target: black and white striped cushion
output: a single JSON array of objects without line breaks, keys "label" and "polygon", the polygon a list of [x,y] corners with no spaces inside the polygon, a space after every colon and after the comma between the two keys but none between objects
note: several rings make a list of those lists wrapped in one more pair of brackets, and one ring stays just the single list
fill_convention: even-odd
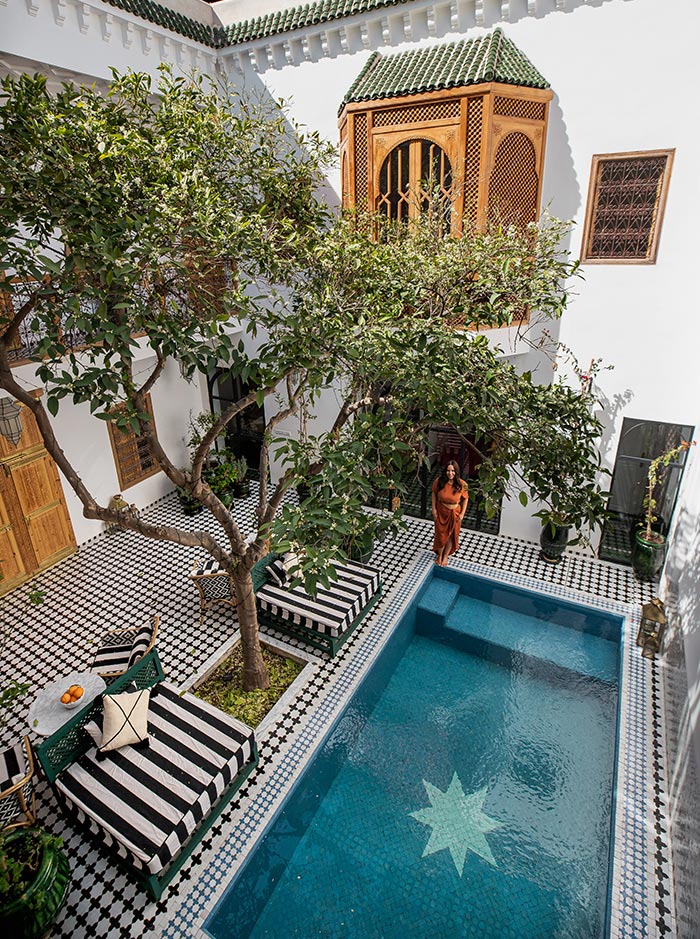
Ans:
[{"label": "black and white striped cushion", "polygon": [[151,641],[153,630],[153,624],[148,624],[128,634],[124,643],[112,645],[106,645],[98,649],[95,654],[91,668],[95,672],[99,674],[107,674],[120,671],[125,671],[138,661],[143,656]]},{"label": "black and white striped cushion", "polygon": [[130,659],[132,647],[131,643],[121,645],[112,645],[104,646],[96,651],[91,668],[93,672],[100,674],[108,674],[120,671],[126,671],[128,667]]},{"label": "black and white striped cushion", "polygon": [[127,669],[129,669],[141,659],[146,652],[150,644],[153,633],[153,625],[150,624],[141,628],[137,633],[133,641],[131,648],[131,653],[128,662]]},{"label": "black and white striped cushion", "polygon": [[221,570],[219,562],[213,558],[208,558],[203,560],[199,560],[192,576],[200,576],[209,575],[217,573]]},{"label": "black and white striped cushion", "polygon": [[282,587],[268,583],[258,591],[257,596],[261,609],[280,619],[334,638],[343,634],[361,612],[380,587],[379,570],[349,561],[343,564],[335,564],[338,580],[332,581],[329,588],[319,587],[315,598],[310,597],[300,585],[294,588]]},{"label": "black and white striped cushion", "polygon": [[148,716],[151,746],[147,751],[128,746],[108,754],[107,759],[98,762],[94,748],[58,776],[56,787],[70,809],[108,844],[138,867],[156,875],[162,872],[229,785],[252,758],[254,733],[249,727],[188,694],[180,696],[175,688],[161,682],[158,695],[151,699]]},{"label": "black and white striped cushion", "polygon": [[[28,766],[23,742],[20,740],[12,747],[0,753],[0,794],[9,789],[23,778],[28,773]],[[0,799],[0,829],[23,811],[15,793],[13,796]],[[32,783],[30,779],[23,789],[24,798],[28,802],[31,796]]]},{"label": "black and white striped cushion", "polygon": [[274,584],[281,587],[285,585],[287,578],[287,572],[282,559],[278,558],[270,563],[267,567],[267,573],[271,580]]}]

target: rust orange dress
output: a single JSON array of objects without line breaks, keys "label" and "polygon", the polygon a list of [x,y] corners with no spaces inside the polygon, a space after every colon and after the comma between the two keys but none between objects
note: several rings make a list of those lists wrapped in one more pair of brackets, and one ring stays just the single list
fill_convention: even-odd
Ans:
[{"label": "rust orange dress", "polygon": [[439,557],[446,552],[446,557],[452,554],[459,548],[459,538],[461,521],[460,516],[467,504],[469,496],[467,484],[461,480],[461,489],[455,492],[452,482],[448,482],[445,486],[439,489],[439,478],[433,483],[433,493],[435,497],[436,509],[434,524],[435,529],[433,549]]}]

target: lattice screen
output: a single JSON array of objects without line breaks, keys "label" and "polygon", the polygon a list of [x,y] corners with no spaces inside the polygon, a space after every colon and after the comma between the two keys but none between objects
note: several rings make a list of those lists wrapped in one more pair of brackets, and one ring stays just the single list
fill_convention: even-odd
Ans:
[{"label": "lattice screen", "polygon": [[[110,422],[108,428],[113,447],[115,461],[120,487],[124,489],[154,474],[159,471],[159,467],[150,453],[145,437],[139,436],[130,431],[123,432]],[[145,396],[145,409],[153,420],[153,414],[150,395]]]},{"label": "lattice screen", "polygon": [[543,103],[513,98],[509,98],[501,96],[496,96],[494,100],[494,113],[499,115],[506,116],[519,117],[534,120],[544,120],[545,114],[545,106]]},{"label": "lattice screen", "polygon": [[436,120],[458,119],[460,115],[460,100],[452,100],[428,105],[413,106],[380,111],[375,111],[373,119],[373,126],[379,127],[415,123]]},{"label": "lattice screen", "polygon": [[592,210],[590,208],[590,222],[586,253],[589,259],[648,260],[652,255],[662,189],[669,158],[666,154],[660,155],[602,159],[598,161]]},{"label": "lattice screen", "polygon": [[489,213],[507,222],[523,225],[537,220],[538,178],[536,168],[536,155],[534,145],[524,133],[514,132],[505,136],[498,147],[489,185]]},{"label": "lattice screen", "polygon": [[478,209],[479,185],[483,107],[483,98],[469,98],[467,120],[465,174],[464,195],[464,215],[472,223],[476,222]]},{"label": "lattice screen", "polygon": [[355,155],[355,195],[357,208],[366,207],[368,195],[368,154],[367,131],[367,114],[357,114],[354,123]]}]

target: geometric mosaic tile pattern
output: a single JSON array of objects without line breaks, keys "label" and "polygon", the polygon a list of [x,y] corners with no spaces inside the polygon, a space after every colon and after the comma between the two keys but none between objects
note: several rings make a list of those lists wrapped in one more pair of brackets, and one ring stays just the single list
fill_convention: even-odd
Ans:
[{"label": "geometric mosaic tile pattern", "polygon": [[[382,631],[400,609],[407,595],[406,571],[420,567],[432,542],[432,523],[409,518],[405,532],[377,546],[371,563],[381,568],[384,586],[383,598],[333,661],[320,654],[303,672],[294,695],[259,732],[260,765],[208,833],[159,902],[154,902],[62,816],[45,784],[38,785],[39,820],[63,839],[71,859],[72,879],[68,900],[54,931],[54,937],[124,939],[149,936],[190,937],[199,935],[205,896],[214,897],[231,875],[231,861],[282,799],[281,789],[269,784],[278,772],[289,782],[295,773],[287,757],[298,752],[302,769],[305,749],[327,726],[378,649]],[[31,684],[26,700],[16,703],[0,731],[0,747],[27,731],[26,714],[35,690],[72,671],[87,668],[103,631],[141,623],[151,610],[160,614],[159,653],[170,681],[184,686],[236,631],[236,614],[225,608],[208,610],[200,627],[198,593],[187,578],[197,549],[147,540],[135,533],[119,532],[94,538],[72,556],[0,600],[1,630],[9,634],[0,659],[0,673]],[[625,661],[637,716],[623,725],[629,753],[636,754],[641,743],[647,784],[627,800],[633,809],[623,823],[643,827],[653,850],[645,858],[645,885],[639,883],[639,860],[620,853],[616,842],[616,893],[643,898],[616,916],[612,933],[622,939],[675,935],[674,929],[660,689],[656,667],[629,648]],[[613,604],[638,604],[651,596],[651,588],[636,581],[630,570],[568,551],[562,564],[553,567],[540,560],[538,548],[529,543],[464,530],[456,562],[513,581],[534,582],[551,592],[566,594],[571,590]],[[208,529],[215,534],[216,523],[202,515],[185,519],[173,494],[152,505],[143,515],[151,522]],[[236,503],[236,516],[244,533],[252,524],[254,495],[244,503]]]}]

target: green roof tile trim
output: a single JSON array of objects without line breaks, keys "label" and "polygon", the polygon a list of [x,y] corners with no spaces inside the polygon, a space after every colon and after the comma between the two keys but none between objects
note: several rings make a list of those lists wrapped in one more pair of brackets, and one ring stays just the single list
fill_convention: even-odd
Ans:
[{"label": "green roof tile trim", "polygon": [[499,28],[483,37],[389,55],[373,54],[345,96],[341,108],[347,103],[387,98],[421,93],[488,82],[495,82],[544,89],[549,88],[549,84],[527,58]]},{"label": "green roof tile trim", "polygon": [[162,6],[154,0],[104,0],[109,4],[193,40],[213,48],[220,48],[228,44],[223,27],[214,27],[199,22],[169,8]]},{"label": "green roof tile trim", "polygon": [[238,23],[230,24],[225,30],[227,42],[233,45],[251,41],[309,26],[316,25],[382,8],[400,5],[406,0],[317,0],[317,2],[292,7]]}]

